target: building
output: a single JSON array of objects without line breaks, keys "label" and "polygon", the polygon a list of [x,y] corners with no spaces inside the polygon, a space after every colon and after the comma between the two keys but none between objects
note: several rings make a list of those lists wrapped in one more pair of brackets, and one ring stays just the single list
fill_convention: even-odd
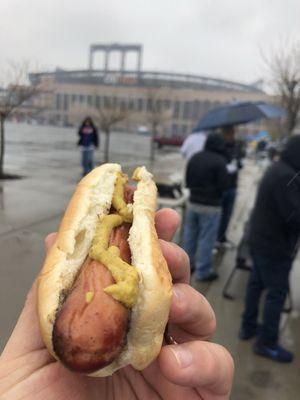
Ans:
[{"label": "building", "polygon": [[[54,72],[30,73],[30,79],[32,83],[39,83],[48,90],[35,99],[36,105],[46,110],[40,116],[43,122],[52,124],[69,125],[77,124],[82,116],[87,113],[97,117],[97,110],[103,110],[114,107],[120,107],[129,111],[129,117],[117,125],[115,129],[130,131],[135,131],[141,126],[151,128],[152,122],[156,120],[160,133],[169,136],[184,136],[193,130],[196,123],[206,112],[215,107],[232,101],[257,100],[267,100],[267,95],[257,87],[215,78],[210,78],[196,75],[142,70],[142,45],[102,44],[90,45],[88,69],[68,71],[57,68]],[[132,69],[126,69],[126,57],[129,52],[134,53],[137,59],[136,68]],[[94,55],[98,51],[104,55],[104,64],[102,69],[94,69]],[[120,64],[118,68],[110,68],[110,55],[114,52],[120,53]]]}]

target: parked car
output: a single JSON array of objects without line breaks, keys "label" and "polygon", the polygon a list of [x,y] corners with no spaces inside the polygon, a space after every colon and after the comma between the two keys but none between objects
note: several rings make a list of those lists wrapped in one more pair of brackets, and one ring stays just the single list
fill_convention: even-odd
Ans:
[{"label": "parked car", "polygon": [[169,146],[176,146],[180,147],[182,145],[185,138],[184,137],[176,136],[169,137],[163,136],[157,136],[153,139],[159,149],[166,145]]}]

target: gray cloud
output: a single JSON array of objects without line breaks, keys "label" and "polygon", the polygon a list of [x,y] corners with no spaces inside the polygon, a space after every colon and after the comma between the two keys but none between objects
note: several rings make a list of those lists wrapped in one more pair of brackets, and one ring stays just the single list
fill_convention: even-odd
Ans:
[{"label": "gray cloud", "polygon": [[57,66],[68,68],[85,68],[87,64],[88,47],[90,43],[105,42],[135,42],[144,44],[144,69],[151,69],[193,73],[249,82],[258,78],[262,74],[260,48],[266,49],[287,37],[300,38],[300,27],[298,19],[300,14],[300,2],[296,0],[254,0],[250,1],[234,0],[108,0],[54,0],[50,1],[30,0],[1,0],[0,47],[1,51],[0,68],[8,60],[20,61],[28,58],[49,70]]}]

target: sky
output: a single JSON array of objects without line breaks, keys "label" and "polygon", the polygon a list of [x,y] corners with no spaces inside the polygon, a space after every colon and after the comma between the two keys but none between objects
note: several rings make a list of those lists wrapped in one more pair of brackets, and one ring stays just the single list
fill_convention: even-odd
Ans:
[{"label": "sky", "polygon": [[[68,69],[85,69],[88,63],[88,51],[90,43],[140,43],[144,46],[143,63],[143,70],[190,73],[247,83],[251,83],[263,77],[265,73],[262,53],[266,54],[287,40],[300,40],[300,0],[294,0],[79,0],[1,0],[0,45],[0,70],[5,68],[11,62],[18,63],[29,62],[33,69],[52,70],[57,67]],[[103,62],[99,55],[95,59],[95,67],[101,68]],[[132,66],[134,61],[132,55],[128,60],[128,67]],[[112,66],[117,64],[117,55],[113,55]]]}]

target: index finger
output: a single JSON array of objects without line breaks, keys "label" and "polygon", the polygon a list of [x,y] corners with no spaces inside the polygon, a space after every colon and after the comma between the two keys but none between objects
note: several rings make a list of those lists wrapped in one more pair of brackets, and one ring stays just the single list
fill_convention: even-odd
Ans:
[{"label": "index finger", "polygon": [[163,255],[168,265],[169,269],[172,276],[173,283],[189,283],[190,279],[190,264],[188,256],[184,250],[174,243],[165,241],[160,239],[160,244]]},{"label": "index finger", "polygon": [[174,210],[169,208],[166,208],[159,210],[156,212],[155,219],[155,225],[158,237],[166,241],[171,241],[177,230],[180,224],[180,217],[178,213]]}]

